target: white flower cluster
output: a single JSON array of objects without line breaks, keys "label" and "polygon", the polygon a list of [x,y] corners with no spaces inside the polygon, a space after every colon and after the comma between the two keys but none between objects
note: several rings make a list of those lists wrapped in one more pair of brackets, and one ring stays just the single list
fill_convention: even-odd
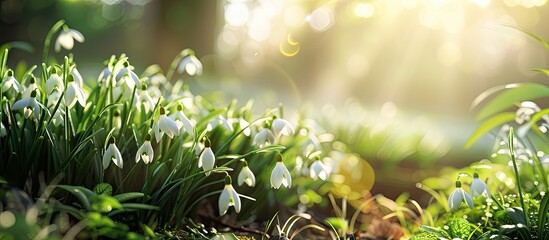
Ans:
[{"label": "white flower cluster", "polygon": [[[110,57],[96,80],[83,78],[72,58],[65,57],[61,65],[43,66],[41,74],[44,79],[36,78],[31,70],[19,81],[11,68],[6,70],[2,77],[1,85],[0,138],[10,135],[10,127],[22,127],[28,121],[32,121],[39,128],[57,131],[61,136],[53,136],[57,140],[66,142],[67,150],[70,150],[69,142],[85,129],[89,123],[97,120],[108,133],[105,138],[103,130],[93,134],[94,144],[104,144],[98,152],[97,158],[104,171],[118,171],[128,164],[124,159],[133,158],[136,164],[152,164],[156,160],[169,158],[164,147],[174,143],[192,147],[196,152],[197,166],[206,177],[217,172],[227,173],[227,168],[217,167],[216,153],[224,151],[224,146],[212,146],[209,136],[213,138],[217,132],[229,133],[236,136],[241,134],[247,138],[256,152],[269,152],[265,148],[273,152],[274,166],[270,172],[270,186],[278,190],[281,186],[292,188],[292,175],[284,163],[282,153],[271,149],[283,149],[281,145],[291,138],[296,137],[295,127],[288,121],[271,113],[257,121],[251,123],[242,116],[234,117],[229,113],[220,113],[199,96],[194,96],[187,88],[181,92],[170,83],[171,73],[167,78],[160,69],[149,68],[139,75],[126,56]],[[307,175],[314,179],[328,180],[332,168],[326,166],[327,158],[321,158],[320,142],[314,134],[310,133],[303,155],[310,161],[303,167],[308,170]],[[231,205],[238,213],[241,209],[240,198],[233,186],[231,177],[227,175],[224,188],[219,198],[219,214],[224,216]],[[179,56],[179,62],[171,72],[175,71],[193,76],[203,74],[202,64],[191,51],[183,51],[183,55]],[[55,49],[58,53],[62,48],[70,50],[74,47],[74,41],[83,42],[85,37],[78,31],[63,25],[55,44]],[[238,186],[256,187],[256,178],[247,161],[243,157],[237,161],[242,165],[237,178]],[[5,112],[9,112],[10,118],[6,121],[1,120]],[[195,127],[202,122],[201,128],[205,131],[199,133]],[[131,137],[122,135],[131,131]],[[139,127],[133,120],[140,120]],[[112,169],[111,162],[117,167]],[[128,148],[129,143],[135,145]]]},{"label": "white flower cluster", "polygon": [[456,188],[449,196],[448,201],[448,205],[451,210],[458,210],[462,202],[465,202],[468,207],[471,208],[474,206],[472,198],[483,196],[486,198],[491,198],[490,192],[485,182],[479,179],[479,175],[475,171],[474,175],[473,180],[471,184],[471,196],[461,187],[461,181],[457,180],[455,184]]}]

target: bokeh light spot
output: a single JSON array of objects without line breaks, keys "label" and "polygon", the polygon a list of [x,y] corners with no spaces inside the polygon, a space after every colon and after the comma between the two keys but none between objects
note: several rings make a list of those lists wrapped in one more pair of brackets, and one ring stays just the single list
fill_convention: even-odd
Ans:
[{"label": "bokeh light spot", "polygon": [[233,27],[241,27],[245,25],[249,18],[250,14],[249,10],[245,3],[241,2],[234,2],[229,4],[228,4],[225,10],[225,20],[227,24]]},{"label": "bokeh light spot", "polygon": [[6,211],[0,214],[0,226],[3,228],[10,228],[15,224],[16,220],[15,215],[10,211]]},{"label": "bokeh light spot", "polygon": [[334,17],[333,13],[329,9],[322,7],[313,11],[307,18],[311,26],[314,30],[320,31],[324,31],[328,29],[333,25]]},{"label": "bokeh light spot", "polygon": [[356,16],[364,18],[368,18],[372,17],[375,13],[375,9],[373,5],[369,3],[359,3],[355,5],[353,10]]}]

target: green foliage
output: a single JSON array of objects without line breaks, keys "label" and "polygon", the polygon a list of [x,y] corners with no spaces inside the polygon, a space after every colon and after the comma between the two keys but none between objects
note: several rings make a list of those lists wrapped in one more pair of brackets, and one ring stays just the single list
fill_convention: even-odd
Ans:
[{"label": "green foliage", "polygon": [[[462,169],[443,169],[441,173],[443,177],[427,179],[420,186],[436,198],[436,204],[431,204],[426,209],[436,217],[433,227],[421,228],[425,231],[447,238],[441,232],[441,226],[448,226],[448,234],[462,239],[545,239],[548,235],[547,215],[549,200],[546,194],[549,190],[549,183],[544,165],[541,159],[547,157],[549,141],[547,127],[549,123],[549,109],[544,109],[529,101],[549,96],[549,86],[537,83],[521,83],[495,87],[484,92],[472,103],[475,108],[485,101],[476,118],[483,121],[466,143],[466,147],[470,147],[479,137],[490,132],[495,133],[495,142],[494,153],[490,158]],[[481,182],[488,184],[489,194],[475,199],[473,210],[462,208],[452,212],[448,212],[446,197],[452,190],[451,185],[452,177],[466,177],[464,173],[471,172],[487,178]],[[547,41],[528,33],[527,34],[546,46]],[[518,106],[517,111],[504,112],[514,106]],[[535,71],[546,74],[547,70],[539,69]]]},{"label": "green foliage", "polygon": [[468,221],[462,218],[456,218],[452,220],[451,220],[449,224],[449,231],[451,236],[455,238],[468,239],[472,234],[474,230]]},{"label": "green foliage", "polygon": [[[326,168],[313,169],[323,173],[324,179],[312,181],[309,169],[314,161],[328,161],[336,167],[342,159],[332,159],[330,154],[347,158],[351,155],[345,145],[332,139],[319,140],[319,134],[330,134],[307,119],[298,119],[296,126],[285,120],[284,107],[279,106],[259,112],[253,111],[253,100],[241,105],[236,101],[195,95],[183,80],[191,79],[202,72],[202,66],[192,50],[186,48],[177,55],[166,72],[156,65],[141,70],[131,65],[128,57],[124,54],[107,59],[103,70],[97,69],[99,76],[80,76],[77,60],[71,53],[59,59],[59,54],[49,54],[52,43],[70,50],[71,45],[63,45],[61,35],[77,31],[69,28],[61,19],[51,29],[45,37],[41,63],[33,66],[19,65],[12,70],[6,62],[11,48],[27,46],[20,44],[6,45],[0,60],[0,76],[3,86],[13,86],[0,92],[0,149],[0,182],[22,189],[34,198],[38,196],[44,182],[50,183],[56,180],[54,196],[60,201],[51,201],[51,209],[57,214],[67,214],[78,221],[85,237],[132,238],[135,230],[151,237],[159,229],[188,227],[179,220],[194,217],[203,201],[216,201],[224,186],[224,177],[228,175],[237,180],[245,161],[255,175],[257,182],[254,187],[235,185],[242,205],[241,218],[248,218],[259,211],[270,211],[279,202],[290,206],[301,202],[310,206],[323,203],[322,195],[330,191],[329,173]],[[284,165],[293,170],[286,180],[295,180],[286,189],[274,190],[270,179],[279,154]],[[291,186],[300,185],[298,191]],[[183,77],[183,71],[191,76]]]},{"label": "green foliage", "polygon": [[113,191],[112,185],[111,185],[107,183],[99,183],[93,188],[93,192],[99,194],[112,195],[112,191]]},{"label": "green foliage", "polygon": [[518,102],[529,100],[532,100],[543,97],[549,97],[549,87],[542,84],[534,83],[526,83],[524,84],[517,84],[507,87],[503,90],[496,96],[492,99],[487,102],[485,106],[481,109],[477,115],[477,120],[482,120],[489,116],[509,108],[513,106]]},{"label": "green foliage", "polygon": [[411,240],[437,240],[440,238],[435,234],[430,232],[424,231],[417,233],[413,235],[410,239]]}]

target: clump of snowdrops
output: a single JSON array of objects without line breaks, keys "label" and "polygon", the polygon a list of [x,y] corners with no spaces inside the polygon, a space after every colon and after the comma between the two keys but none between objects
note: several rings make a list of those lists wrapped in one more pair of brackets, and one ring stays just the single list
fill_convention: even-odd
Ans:
[{"label": "clump of snowdrops", "polygon": [[[325,165],[327,153],[332,151],[331,145],[319,140],[315,129],[302,124],[301,120],[291,122],[285,118],[283,105],[258,113],[252,111],[253,100],[240,107],[235,100],[225,105],[215,105],[202,96],[193,94],[183,80],[194,78],[199,80],[204,68],[192,49],[186,49],[177,54],[166,74],[157,64],[144,69],[135,69],[127,55],[112,56],[104,62],[104,67],[91,76],[80,75],[77,57],[65,52],[74,48],[75,42],[84,43],[84,36],[61,20],[52,27],[45,39],[41,63],[24,69],[7,66],[10,48],[1,53],[0,70],[1,83],[0,100],[0,180],[7,188],[20,189],[37,198],[48,183],[57,189],[49,197],[63,199],[65,204],[74,205],[70,201],[77,197],[81,203],[76,205],[87,211],[95,211],[106,217],[132,211],[131,218],[141,223],[144,229],[180,225],[183,218],[195,215],[203,199],[217,199],[217,215],[240,213],[246,206],[253,212],[267,205],[274,206],[272,195],[280,190],[291,195],[293,168],[299,158],[300,173],[319,181],[327,181],[337,165]],[[68,212],[79,219],[85,219],[74,206],[54,208],[60,212]],[[63,57],[58,59],[49,55],[49,50],[55,36],[55,51]],[[130,199],[132,203],[119,204]]]}]

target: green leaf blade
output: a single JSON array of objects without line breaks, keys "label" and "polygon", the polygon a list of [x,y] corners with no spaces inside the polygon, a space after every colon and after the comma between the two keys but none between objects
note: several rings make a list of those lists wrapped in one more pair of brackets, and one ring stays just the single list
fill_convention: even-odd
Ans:
[{"label": "green leaf blade", "polygon": [[471,147],[473,143],[477,141],[478,139],[479,138],[492,129],[503,124],[514,120],[516,114],[512,112],[505,112],[496,115],[486,120],[474,131],[466,142],[465,147],[467,149]]},{"label": "green leaf blade", "polygon": [[531,100],[535,99],[549,96],[549,89],[546,85],[535,83],[525,83],[527,84],[515,85],[512,87],[505,90],[487,103],[476,116],[476,120],[481,120],[493,115],[506,109],[512,106],[516,103],[523,101]]}]

